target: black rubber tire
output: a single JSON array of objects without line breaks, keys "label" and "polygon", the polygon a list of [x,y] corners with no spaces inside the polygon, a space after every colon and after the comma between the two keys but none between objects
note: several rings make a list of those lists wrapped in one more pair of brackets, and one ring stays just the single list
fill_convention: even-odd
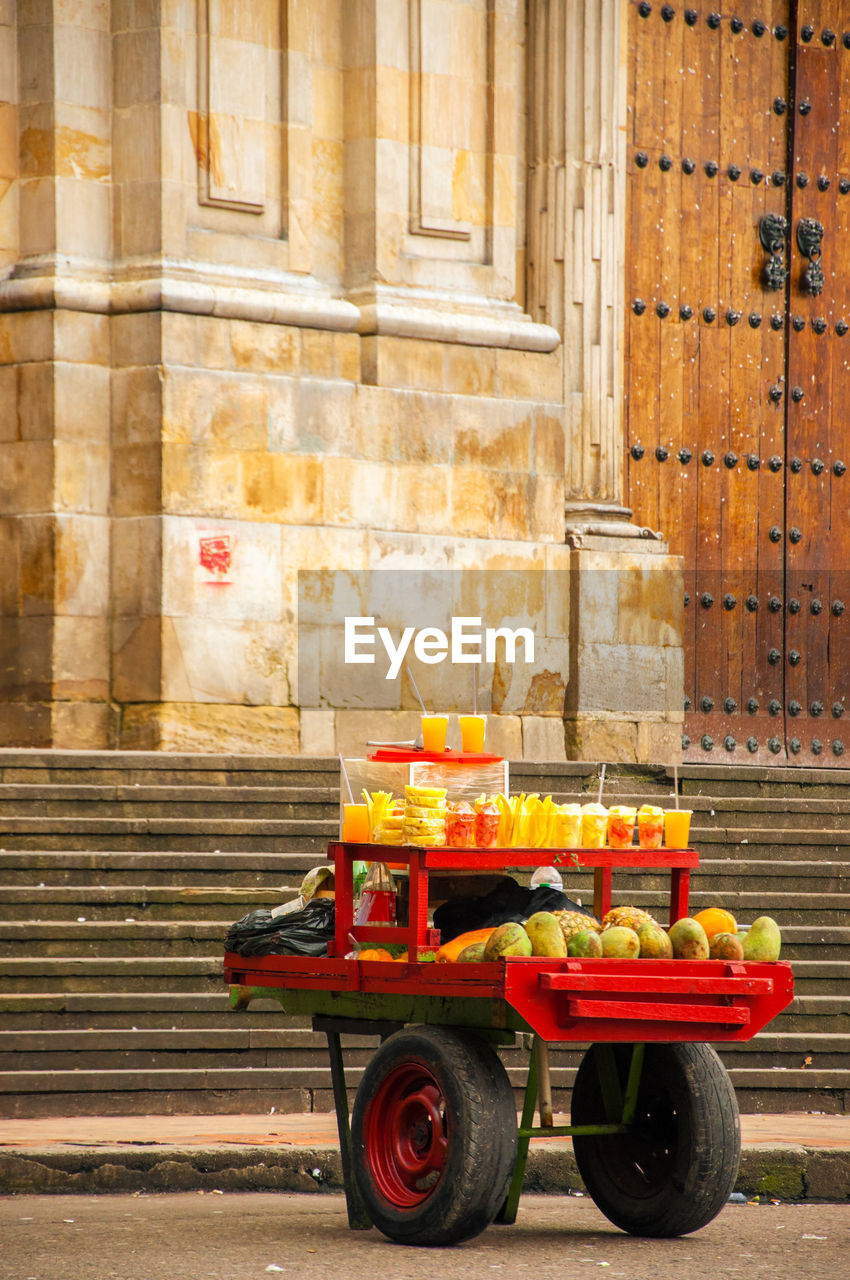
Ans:
[{"label": "black rubber tire", "polygon": [[[672,1237],[694,1232],[711,1221],[725,1205],[734,1186],[740,1159],[740,1127],[736,1096],[724,1067],[712,1046],[700,1043],[646,1044],[635,1122],[628,1134],[573,1137],[573,1147],[578,1168],[590,1196],[608,1219],[627,1233],[650,1237]],[[631,1058],[632,1045],[592,1045],[581,1062],[573,1088],[571,1118],[574,1125],[606,1122],[599,1076],[600,1055],[612,1049],[623,1091]]]},{"label": "black rubber tire", "polygon": [[[492,1223],[506,1196],[516,1156],[517,1128],[514,1096],[502,1062],[491,1047],[472,1033],[424,1025],[399,1030],[381,1045],[364,1071],[352,1111],[352,1146],[354,1179],[372,1223],[388,1238],[407,1245],[446,1246],[472,1238]],[[439,1159],[418,1185],[404,1162],[417,1140],[414,1155],[421,1152],[425,1169],[430,1145],[439,1143]],[[435,1124],[421,1121],[426,1109],[409,1100],[425,1094],[426,1088],[443,1131],[435,1136]]]}]

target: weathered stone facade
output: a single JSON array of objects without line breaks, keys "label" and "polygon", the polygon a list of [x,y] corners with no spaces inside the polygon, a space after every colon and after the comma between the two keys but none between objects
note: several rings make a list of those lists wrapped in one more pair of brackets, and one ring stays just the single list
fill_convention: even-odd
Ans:
[{"label": "weathered stone facade", "polygon": [[331,752],[411,730],[416,704],[400,686],[394,706],[306,705],[295,673],[298,569],[466,568],[566,571],[564,702],[517,702],[491,722],[489,744],[516,758],[675,759],[682,716],[679,561],[631,525],[622,504],[621,354],[623,231],[624,0],[112,0],[0,0],[0,740],[4,745]]}]

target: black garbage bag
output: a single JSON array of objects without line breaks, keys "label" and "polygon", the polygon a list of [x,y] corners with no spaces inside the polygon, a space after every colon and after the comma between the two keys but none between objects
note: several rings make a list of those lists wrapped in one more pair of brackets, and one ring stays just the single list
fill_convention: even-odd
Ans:
[{"label": "black garbage bag", "polygon": [[592,916],[589,911],[573,901],[561,891],[545,885],[532,889],[521,886],[513,877],[506,876],[486,895],[457,898],[442,904],[434,910],[434,927],[440,930],[441,942],[447,942],[467,931],[494,926],[510,921],[522,923],[537,911],[573,910]]},{"label": "black garbage bag", "polygon": [[225,950],[243,956],[288,955],[320,956],[326,954],[328,942],[333,939],[335,926],[335,904],[332,898],[311,899],[303,908],[286,914],[274,916],[268,909],[259,909],[249,913],[230,926],[225,941]]}]

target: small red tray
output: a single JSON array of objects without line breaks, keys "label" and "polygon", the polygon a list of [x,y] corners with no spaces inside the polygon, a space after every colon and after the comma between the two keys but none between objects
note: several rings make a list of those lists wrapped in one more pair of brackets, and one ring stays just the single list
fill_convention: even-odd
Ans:
[{"label": "small red tray", "polygon": [[388,748],[379,749],[368,757],[368,761],[407,763],[411,762],[484,764],[501,763],[504,757],[488,753],[473,753],[447,749],[441,753],[405,748]]}]

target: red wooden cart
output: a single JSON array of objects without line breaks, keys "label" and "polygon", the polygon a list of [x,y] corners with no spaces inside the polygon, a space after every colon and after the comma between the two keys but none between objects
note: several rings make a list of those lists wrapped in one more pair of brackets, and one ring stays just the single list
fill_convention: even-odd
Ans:
[{"label": "red wooden cart", "polygon": [[[429,874],[433,872],[489,873],[556,863],[594,869],[594,912],[600,920],[610,906],[615,868],[668,869],[670,876],[670,922],[688,914],[689,877],[699,860],[694,850],[392,848],[392,859],[409,867],[408,923],[401,925],[353,925],[353,862],[375,858],[375,846],[332,842],[327,852],[336,870],[335,940],[324,958],[224,956],[233,1007],[244,1008],[255,998],[276,998],[288,1014],[312,1015],[313,1027],[327,1033],[350,1226],[376,1226],[390,1238],[410,1244],[448,1244],[472,1237],[494,1221],[514,1222],[532,1135],[571,1135],[578,1167],[590,1196],[611,1221],[632,1234],[667,1237],[693,1231],[709,1222],[729,1199],[741,1156],[738,1111],[731,1084],[712,1043],[750,1039],[792,1001],[793,979],[789,963],[665,960],[505,958],[493,963],[436,964],[420,957],[439,941],[428,923]],[[589,1044],[574,1081],[570,1125],[553,1126],[547,1046],[567,1042]],[[365,1069],[349,1119],[340,1034],[379,1034],[382,1043]],[[521,1121],[517,1127],[513,1093],[496,1046],[515,1043],[517,1033],[530,1035],[532,1050]],[[409,949],[406,962],[347,959],[353,937],[361,944],[402,943]]]}]

